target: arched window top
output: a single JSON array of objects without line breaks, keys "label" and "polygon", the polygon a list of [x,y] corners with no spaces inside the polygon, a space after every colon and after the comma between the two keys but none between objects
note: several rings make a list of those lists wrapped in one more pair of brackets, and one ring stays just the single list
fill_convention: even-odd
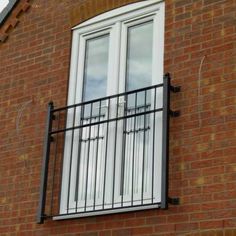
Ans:
[{"label": "arched window top", "polygon": [[131,19],[133,20],[136,16],[140,17],[140,15],[146,15],[164,8],[164,1],[162,0],[145,0],[147,1],[143,1],[136,3],[129,4],[101,14],[90,19],[84,22],[79,24],[71,29],[73,30],[77,30],[82,29],[86,27],[87,28],[91,25],[98,25],[102,23],[100,22],[106,22],[106,24],[113,24],[116,22]]}]

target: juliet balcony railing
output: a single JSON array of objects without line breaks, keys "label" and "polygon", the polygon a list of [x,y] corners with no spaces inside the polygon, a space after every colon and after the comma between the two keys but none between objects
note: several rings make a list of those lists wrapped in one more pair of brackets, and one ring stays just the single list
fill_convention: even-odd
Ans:
[{"label": "juliet balcony railing", "polygon": [[164,78],[164,83],[127,92],[105,97],[56,109],[51,101],[48,106],[43,162],[41,176],[40,197],[37,218],[37,223],[43,223],[44,219],[51,218],[56,220],[79,217],[155,208],[167,208],[169,203],[177,203],[177,199],[168,199],[168,170],[169,122],[169,116],[178,116],[178,112],[170,111],[170,92],[179,92],[181,87],[173,87],[170,83],[170,77],[168,73]]}]

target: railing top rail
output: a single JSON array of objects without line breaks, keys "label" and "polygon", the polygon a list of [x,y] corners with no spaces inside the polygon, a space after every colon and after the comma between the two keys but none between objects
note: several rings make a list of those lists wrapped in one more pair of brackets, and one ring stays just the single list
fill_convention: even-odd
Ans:
[{"label": "railing top rail", "polygon": [[83,102],[71,105],[58,108],[54,109],[51,111],[52,113],[57,112],[64,110],[66,110],[80,106],[85,106],[83,105],[91,104],[97,102],[99,102],[105,100],[112,99],[116,97],[126,96],[127,95],[135,93],[140,92],[147,90],[150,90],[156,88],[163,87],[163,83],[161,83],[159,84],[150,86],[137,89],[130,91],[125,92],[112,95],[96,99],[95,99],[88,101]]}]

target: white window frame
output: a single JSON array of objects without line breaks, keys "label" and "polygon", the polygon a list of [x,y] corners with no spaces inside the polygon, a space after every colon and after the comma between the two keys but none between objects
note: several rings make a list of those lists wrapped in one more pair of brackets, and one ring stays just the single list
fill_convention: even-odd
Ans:
[{"label": "white window frame", "polygon": [[[125,83],[125,79],[120,79],[125,77],[126,69],[126,55],[127,41],[126,39],[128,27],[132,25],[135,20],[136,24],[138,19],[141,23],[149,19],[153,20],[154,26],[153,30],[154,40],[153,49],[154,53],[153,62],[153,77],[156,80],[151,82],[154,84],[158,84],[163,82],[163,71],[164,39],[164,2],[159,0],[149,0],[131,4],[105,13],[104,13],[89,20],[73,28],[70,73],[68,95],[68,106],[81,102],[81,96],[77,95],[82,93],[83,85],[83,81],[76,78],[83,76],[84,69],[85,47],[85,40],[89,38],[92,35],[110,34],[109,57],[109,67],[108,76],[112,76],[115,81],[119,81],[119,85],[113,86],[108,82],[109,93],[106,95],[116,94],[124,91]],[[66,209],[67,197],[64,193],[63,189],[68,189],[67,185],[69,173],[69,166],[70,164],[68,158],[64,157],[63,170],[61,198],[60,210],[60,214],[65,214]],[[106,214],[106,211],[98,212],[95,211],[90,213],[57,216],[53,218],[55,220],[93,215]],[[115,212],[130,211],[141,209],[147,209],[157,207],[157,205],[145,206],[120,209],[108,210],[107,213]],[[158,169],[161,174],[161,158],[157,162]],[[161,177],[154,183],[161,186]],[[161,202],[161,191],[158,196]],[[69,119],[66,124],[71,124]],[[69,142],[68,146],[70,146],[70,139],[68,139]],[[77,166],[75,162],[72,166]],[[118,91],[114,88],[118,87]],[[72,196],[73,194],[73,186],[72,188]],[[67,143],[65,147],[66,150]]]}]

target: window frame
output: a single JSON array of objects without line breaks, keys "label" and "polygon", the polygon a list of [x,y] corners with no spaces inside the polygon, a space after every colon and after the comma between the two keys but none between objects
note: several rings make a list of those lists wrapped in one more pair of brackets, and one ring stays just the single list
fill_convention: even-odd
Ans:
[{"label": "window frame", "polygon": [[[81,42],[85,43],[85,39],[96,32],[99,36],[100,33],[108,32],[113,39],[111,41],[110,48],[114,47],[117,50],[121,52],[126,52],[127,44],[124,37],[127,33],[128,26],[134,21],[145,19],[149,17],[153,19],[154,25],[160,27],[153,27],[154,38],[158,43],[153,43],[153,51],[158,51],[159,57],[157,60],[153,60],[153,62],[156,66],[153,77],[160,79],[154,82],[161,83],[163,82],[162,74],[163,76],[164,34],[164,2],[157,0],[149,0],[131,4],[117,9],[116,9],[95,17],[73,28],[71,55],[71,60],[69,84],[67,105],[69,106],[81,102],[81,98],[77,96],[78,92],[82,93],[83,86],[81,81],[78,81],[79,76],[83,73],[83,58],[85,57],[85,53],[81,47]],[[94,211],[94,212],[56,216],[52,218],[55,220],[70,218],[75,218],[88,216],[114,213],[157,208],[161,207],[157,205],[144,205],[130,208],[106,210],[99,212]],[[115,81],[118,81],[119,77],[125,76],[126,66],[126,55],[116,51],[110,55],[109,64],[114,65],[121,62],[124,66],[110,66],[110,69],[115,77]],[[61,198],[60,213],[64,206],[66,197],[61,194]],[[126,25],[126,34],[122,33],[123,37],[121,39],[120,31],[125,29],[123,26],[121,30],[121,24]],[[120,93],[125,84],[124,85],[124,78],[118,88]],[[115,94],[118,92],[111,89],[109,94]],[[64,160],[63,167],[63,175],[66,175],[64,171],[65,165],[67,165]],[[114,89],[116,86],[107,86]],[[62,182],[62,187],[66,184]],[[121,45],[120,49],[117,44]],[[117,41],[113,38],[119,39]],[[109,75],[111,72],[108,72],[108,77]],[[161,179],[160,184],[161,186]]]}]

